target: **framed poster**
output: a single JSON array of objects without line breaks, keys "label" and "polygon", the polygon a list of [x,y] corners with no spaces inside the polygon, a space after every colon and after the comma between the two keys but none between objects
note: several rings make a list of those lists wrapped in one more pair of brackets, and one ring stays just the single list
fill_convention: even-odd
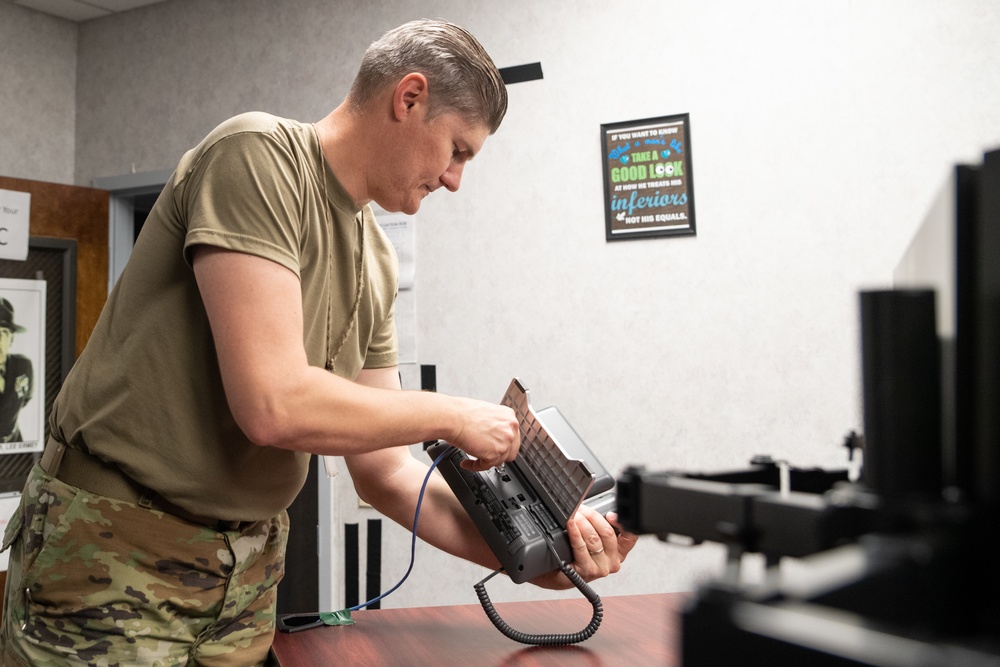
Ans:
[{"label": "framed poster", "polygon": [[606,231],[606,241],[629,239],[696,234],[689,113],[601,125]]},{"label": "framed poster", "polygon": [[[70,239],[30,237],[28,258],[24,261],[0,260],[0,297],[9,302],[12,315],[0,306],[0,319],[8,318],[18,331],[13,331],[8,353],[21,355],[31,360],[34,380],[30,400],[25,402],[18,415],[19,441],[0,442],[0,494],[20,492],[31,466],[41,453],[47,434],[47,419],[56,396],[75,359],[77,242]],[[5,389],[11,380],[5,376]]]},{"label": "framed poster", "polygon": [[44,447],[45,401],[46,281],[0,278],[0,454],[38,452]]}]

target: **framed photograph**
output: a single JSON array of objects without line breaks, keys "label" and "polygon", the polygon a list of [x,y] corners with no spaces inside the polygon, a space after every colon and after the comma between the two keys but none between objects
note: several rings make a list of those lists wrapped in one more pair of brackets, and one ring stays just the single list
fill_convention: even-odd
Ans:
[{"label": "framed photograph", "polygon": [[689,113],[601,125],[606,231],[606,241],[666,236],[696,235]]},{"label": "framed photograph", "polygon": [[[32,464],[39,457],[47,436],[47,419],[56,396],[75,359],[76,335],[76,300],[77,242],[71,239],[30,237],[28,258],[24,261],[0,260],[0,336],[9,337],[3,330],[5,321],[11,328],[7,353],[30,361],[30,399],[25,391],[25,380],[11,379],[10,364],[4,371],[4,398],[0,403],[0,430],[4,430],[16,405],[21,405],[16,420],[17,434],[4,432],[0,437],[0,494],[20,492]],[[24,368],[24,362],[20,359],[13,364]],[[17,395],[19,385],[22,396]]]},{"label": "framed photograph", "polygon": [[32,280],[0,278],[0,454],[35,452],[44,448],[45,398],[46,280]]}]

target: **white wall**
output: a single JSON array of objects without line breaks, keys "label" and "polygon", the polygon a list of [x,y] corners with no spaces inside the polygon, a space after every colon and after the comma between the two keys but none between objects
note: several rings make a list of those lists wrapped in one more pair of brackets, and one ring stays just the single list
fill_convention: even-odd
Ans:
[{"label": "white wall", "polygon": [[[953,162],[977,160],[983,150],[1000,145],[1000,6],[992,0],[927,0],[703,2],[692,0],[467,2],[458,0],[398,0],[381,4],[301,0],[176,0],[84,24],[79,28],[76,181],[166,168],[224,117],[253,108],[315,121],[342,99],[364,46],[390,27],[419,16],[444,16],[477,33],[500,67],[540,61],[546,78],[512,86],[508,119],[467,171],[461,192],[429,197],[418,217],[418,341],[420,362],[437,364],[439,391],[498,401],[512,376],[522,376],[538,406],[556,404],[611,471],[632,463],[688,470],[743,466],[754,453],[769,453],[801,465],[843,466],[842,438],[861,426],[856,291],[885,284]],[[599,132],[602,123],[690,112],[698,237],[605,242]],[[721,567],[721,550],[712,546],[683,549],[644,538],[622,572],[595,587],[604,595],[685,589]],[[408,583],[382,603],[385,607],[475,602],[471,586],[483,576],[481,570],[423,548]],[[382,579],[388,587],[405,570],[410,547],[403,529],[387,533]],[[551,594],[501,583],[494,586],[497,601]],[[344,503],[345,518],[369,517]]]},{"label": "white wall", "polygon": [[77,30],[74,24],[0,1],[0,175],[68,184],[74,180],[76,66]]}]

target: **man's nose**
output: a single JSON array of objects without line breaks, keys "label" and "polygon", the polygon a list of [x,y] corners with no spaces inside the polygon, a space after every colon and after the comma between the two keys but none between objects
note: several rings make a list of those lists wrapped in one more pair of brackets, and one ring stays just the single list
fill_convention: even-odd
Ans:
[{"label": "man's nose", "polygon": [[459,163],[450,165],[448,169],[441,175],[440,180],[443,185],[451,192],[455,192],[459,189],[461,182],[464,164]]}]

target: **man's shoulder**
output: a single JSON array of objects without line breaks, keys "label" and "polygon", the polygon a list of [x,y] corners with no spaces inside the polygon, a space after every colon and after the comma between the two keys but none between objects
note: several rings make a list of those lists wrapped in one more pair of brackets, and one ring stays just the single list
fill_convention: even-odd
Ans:
[{"label": "man's shoulder", "polygon": [[31,374],[33,367],[31,360],[27,357],[17,354],[12,354],[8,356],[6,366],[8,377],[18,374]]},{"label": "man's shoulder", "polygon": [[311,125],[273,115],[268,113],[255,111],[243,113],[225,120],[213,129],[201,142],[182,157],[177,169],[178,179],[177,184],[186,179],[206,156],[213,155],[214,159],[243,161],[249,159],[273,165],[272,157],[282,155],[282,159],[297,163],[302,161],[300,156],[311,152],[315,143],[314,132]]},{"label": "man's shoulder", "polygon": [[19,370],[26,369],[31,370],[31,359],[19,354],[11,354],[7,356],[7,369],[8,371],[14,368]]},{"label": "man's shoulder", "polygon": [[243,134],[273,134],[277,132],[283,133],[300,131],[305,125],[297,121],[280,117],[265,112],[254,111],[243,113],[232,117],[222,122],[210,132],[203,143],[211,145],[226,137]]}]

